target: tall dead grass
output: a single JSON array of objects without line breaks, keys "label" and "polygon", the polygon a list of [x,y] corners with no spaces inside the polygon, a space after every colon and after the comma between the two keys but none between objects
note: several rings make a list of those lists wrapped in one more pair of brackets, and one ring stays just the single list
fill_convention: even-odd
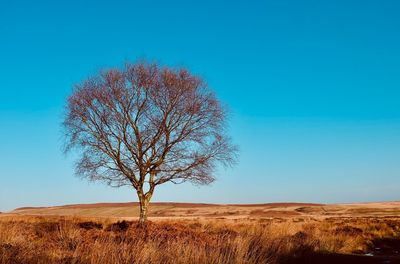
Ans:
[{"label": "tall dead grass", "polygon": [[0,217],[0,264],[19,263],[117,263],[211,263],[215,264],[230,263],[246,264],[257,263],[282,263],[313,252],[358,253],[366,252],[371,245],[373,239],[387,237],[395,237],[399,235],[400,220],[392,219],[344,219],[310,220],[293,219],[281,220],[277,219],[252,222],[248,221],[227,221],[223,220],[197,221],[167,221],[148,224],[146,228],[137,227],[135,222],[114,222],[108,219],[95,219],[52,217]]}]

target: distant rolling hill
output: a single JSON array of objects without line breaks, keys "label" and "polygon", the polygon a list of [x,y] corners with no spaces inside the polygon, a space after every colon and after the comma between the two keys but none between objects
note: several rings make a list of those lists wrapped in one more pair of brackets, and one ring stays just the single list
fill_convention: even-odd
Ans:
[{"label": "distant rolling hill", "polygon": [[[248,218],[252,219],[286,217],[346,217],[383,216],[400,216],[400,202],[363,203],[351,204],[331,204],[299,203],[276,203],[254,204],[217,204],[195,203],[159,202],[150,203],[149,214],[149,218],[153,220],[167,218],[218,218],[231,219]],[[133,203],[107,203],[85,204],[78,204],[48,207],[24,207],[13,210],[10,214],[25,215],[63,215],[68,216],[101,217],[136,218],[139,214],[139,204]]]}]

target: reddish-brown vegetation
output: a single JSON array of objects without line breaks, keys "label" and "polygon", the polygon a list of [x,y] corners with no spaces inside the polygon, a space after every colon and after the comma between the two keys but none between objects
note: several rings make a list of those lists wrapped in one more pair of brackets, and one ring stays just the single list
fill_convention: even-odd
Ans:
[{"label": "reddish-brown vegetation", "polygon": [[[400,233],[400,218],[329,218],[324,220],[288,218],[284,219],[261,219],[257,221],[239,220],[203,220],[150,222],[146,228],[138,227],[136,223],[120,220],[86,218],[9,216],[0,217],[0,264],[23,263],[29,264],[34,263],[293,263],[308,259],[326,262],[327,258],[339,261],[346,259],[351,263],[361,259],[361,263],[373,263],[374,258],[360,256],[375,249],[374,243],[382,246],[389,238],[393,245]],[[359,254],[357,255],[339,255],[337,254]],[[395,259],[395,255],[388,258]]]}]

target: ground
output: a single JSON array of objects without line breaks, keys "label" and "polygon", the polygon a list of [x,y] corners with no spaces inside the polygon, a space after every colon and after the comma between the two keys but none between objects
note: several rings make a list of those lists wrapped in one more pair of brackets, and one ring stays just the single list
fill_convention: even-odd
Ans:
[{"label": "ground", "polygon": [[[400,216],[400,202],[365,203],[351,204],[328,204],[330,205],[307,203],[277,203],[255,204],[210,204],[188,203],[170,203],[151,203],[149,211],[149,217],[151,220],[170,219],[211,219],[215,218],[234,219],[266,219],[279,217],[288,218],[318,218],[318,219],[330,217],[377,217]],[[12,214],[25,215],[54,215],[96,217],[108,217],[123,218],[127,220],[134,220],[139,216],[138,203],[99,203],[97,204],[81,204],[51,207],[31,207],[19,208],[11,212]]]},{"label": "ground", "polygon": [[13,263],[203,263],[400,263],[400,201],[380,203],[338,204],[330,205],[303,203],[289,203],[230,205],[174,203],[153,203],[150,208],[149,223],[144,229],[137,226],[138,205],[134,203],[108,203],[35,208],[21,208],[0,215],[0,264]]}]

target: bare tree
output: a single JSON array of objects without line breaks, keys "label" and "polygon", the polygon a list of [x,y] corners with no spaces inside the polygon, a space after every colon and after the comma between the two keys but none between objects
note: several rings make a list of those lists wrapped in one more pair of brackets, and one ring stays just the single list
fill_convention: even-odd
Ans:
[{"label": "bare tree", "polygon": [[67,111],[63,125],[66,133],[66,151],[77,147],[81,155],[76,164],[76,174],[94,181],[103,181],[111,186],[118,187],[126,185],[132,186],[136,190],[140,204],[140,224],[146,223],[147,215],[147,208],[156,186],[167,182],[180,183],[188,181],[198,184],[208,184],[214,181],[213,173],[217,164],[230,165],[234,162],[236,150],[225,133],[226,111],[214,94],[200,78],[190,74],[186,69],[173,69],[145,63],[128,64],[121,69],[107,70],[77,85],[68,100]]}]

